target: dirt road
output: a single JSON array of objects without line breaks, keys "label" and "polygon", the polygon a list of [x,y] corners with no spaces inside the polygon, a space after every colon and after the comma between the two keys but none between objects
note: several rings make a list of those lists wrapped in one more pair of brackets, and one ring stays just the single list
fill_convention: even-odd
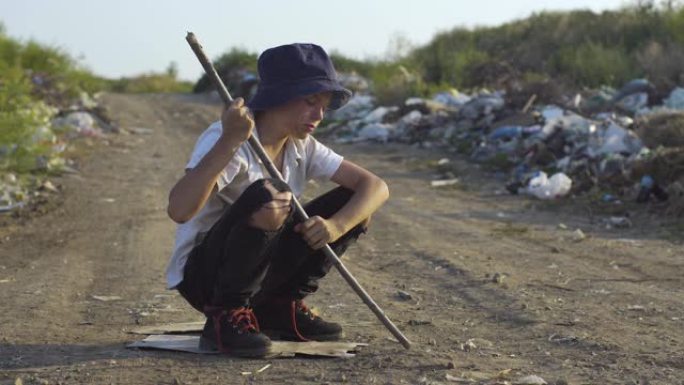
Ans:
[{"label": "dirt road", "polygon": [[[431,188],[432,164],[445,154],[398,145],[335,146],[340,153],[387,179],[392,196],[373,221],[371,232],[345,255],[346,265],[416,346],[405,352],[333,270],[311,302],[327,317],[343,323],[348,339],[370,343],[353,359],[280,359],[267,361],[125,349],[125,344],[141,337],[127,333],[139,325],[202,320],[201,315],[190,308],[175,292],[165,290],[164,269],[172,246],[174,226],[165,213],[167,192],[179,175],[198,133],[217,116],[218,108],[186,96],[106,96],[105,101],[122,126],[151,128],[151,134],[113,135],[83,162],[81,173],[56,180],[64,191],[55,208],[43,215],[7,221],[0,231],[0,384],[14,384],[19,377],[24,384],[71,383],[116,384],[428,384],[513,382],[527,375],[538,375],[551,384],[684,384],[684,259],[678,229],[657,227],[658,221],[646,214],[633,218],[633,228],[609,230],[580,205],[562,201],[550,205],[501,193],[500,183],[461,160],[452,162],[462,181],[457,188]],[[239,373],[258,369],[268,363],[273,365],[261,373],[245,377]],[[310,196],[327,186],[312,186]]]}]

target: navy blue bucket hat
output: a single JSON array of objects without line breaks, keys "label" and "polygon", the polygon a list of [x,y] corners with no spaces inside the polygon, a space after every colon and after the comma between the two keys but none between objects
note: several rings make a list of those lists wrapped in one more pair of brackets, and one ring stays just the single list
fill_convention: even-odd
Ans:
[{"label": "navy blue bucket hat", "polygon": [[262,53],[258,60],[258,71],[260,79],[256,93],[246,105],[253,111],[263,110],[277,106],[298,98],[322,92],[332,92],[332,97],[329,109],[337,109],[344,105],[352,95],[351,91],[345,88],[339,83],[332,61],[325,51],[319,45],[298,43],[270,48]]}]

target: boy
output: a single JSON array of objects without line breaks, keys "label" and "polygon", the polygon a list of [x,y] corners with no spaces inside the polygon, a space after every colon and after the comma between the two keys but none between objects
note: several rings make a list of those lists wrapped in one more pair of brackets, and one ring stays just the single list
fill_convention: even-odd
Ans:
[{"label": "boy", "polygon": [[[239,97],[223,111],[220,121],[211,125],[198,139],[184,176],[176,183],[169,195],[168,214],[178,225],[175,249],[167,270],[168,286],[177,289],[188,302],[207,317],[200,341],[201,347],[239,356],[259,357],[268,353],[271,337],[298,341],[339,339],[342,334],[341,326],[313,315],[303,302],[303,298],[317,290],[319,281],[333,266],[320,249],[327,243],[339,255],[366,230],[370,216],[388,199],[389,191],[385,182],[370,172],[346,160],[310,136],[323,118],[326,109],[337,109],[347,102],[352,93],[338,83],[332,61],[321,47],[311,44],[291,44],[266,50],[258,59],[259,83],[257,91],[247,105]],[[311,219],[301,223],[293,216],[292,194],[300,196],[308,179],[332,180],[338,187],[308,203],[305,208]],[[250,150],[246,141],[254,133],[287,183],[270,178],[260,161]]]}]

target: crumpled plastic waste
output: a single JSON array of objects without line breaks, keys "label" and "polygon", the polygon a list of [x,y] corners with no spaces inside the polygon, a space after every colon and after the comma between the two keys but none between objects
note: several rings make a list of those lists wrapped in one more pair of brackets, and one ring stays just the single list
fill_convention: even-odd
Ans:
[{"label": "crumpled plastic waste", "polygon": [[355,119],[363,115],[365,115],[373,109],[374,98],[370,95],[359,94],[355,94],[343,107],[328,114],[328,119],[333,120],[338,120],[343,121]]},{"label": "crumpled plastic waste", "polygon": [[469,119],[476,119],[484,115],[488,115],[503,108],[505,104],[503,97],[500,93],[493,93],[491,94],[483,94],[472,99],[464,105],[463,105],[460,111],[462,117]]},{"label": "crumpled plastic waste", "polygon": [[434,101],[443,104],[447,106],[456,107],[462,106],[470,101],[471,97],[467,95],[460,93],[454,89],[449,92],[441,92],[436,94],[433,98]]},{"label": "crumpled plastic waste", "polygon": [[362,140],[370,140],[382,142],[387,142],[390,134],[390,130],[391,130],[393,126],[388,124],[376,123],[364,126],[358,133],[358,138]]},{"label": "crumpled plastic waste", "polygon": [[67,133],[84,136],[102,136],[103,134],[102,130],[98,127],[96,125],[95,119],[87,112],[79,111],[77,112],[72,112],[63,117],[55,118],[52,123],[53,129],[58,130],[66,131]]},{"label": "crumpled plastic waste", "polygon": [[664,100],[664,106],[669,109],[680,110],[684,110],[684,88],[678,87],[673,90],[670,94],[669,97]]},{"label": "crumpled plastic waste", "polygon": [[643,143],[634,132],[626,130],[615,123],[609,122],[607,126],[602,126],[591,136],[588,152],[591,157],[616,153],[623,154],[636,154],[642,149]]},{"label": "crumpled plastic waste", "polygon": [[[488,166],[513,169],[506,189],[513,193],[529,193],[542,199],[565,196],[573,187],[576,192],[587,191],[596,185],[617,187],[609,192],[623,200],[626,183],[635,183],[634,164],[649,150],[636,132],[646,136],[649,127],[644,126],[644,119],[655,122],[658,133],[651,142],[657,143],[666,133],[662,120],[654,120],[657,114],[641,120],[641,115],[684,108],[684,88],[675,88],[661,106],[648,106],[654,88],[646,79],[635,79],[617,90],[604,86],[585,97],[567,98],[556,105],[537,105],[522,111],[506,107],[504,91],[483,91],[469,95],[452,90],[435,94],[432,98],[411,97],[399,106],[376,106],[370,95],[355,95],[347,106],[331,114],[336,126],[334,131],[345,143],[366,140],[384,142],[389,140],[413,144],[428,148],[434,144],[448,146],[453,150],[470,155],[470,159],[476,162],[486,162]],[[561,171],[550,177],[537,173],[540,169]],[[670,123],[667,129],[675,132],[677,126]],[[652,189],[649,197],[655,196]]]},{"label": "crumpled plastic waste", "polygon": [[544,200],[554,199],[568,194],[572,186],[572,180],[564,173],[557,173],[549,178],[545,172],[539,171],[537,175],[531,178],[525,191],[528,194]]},{"label": "crumpled plastic waste", "polygon": [[365,116],[362,121],[365,123],[382,123],[385,116],[389,113],[398,111],[398,107],[388,107],[380,106],[375,109]]}]

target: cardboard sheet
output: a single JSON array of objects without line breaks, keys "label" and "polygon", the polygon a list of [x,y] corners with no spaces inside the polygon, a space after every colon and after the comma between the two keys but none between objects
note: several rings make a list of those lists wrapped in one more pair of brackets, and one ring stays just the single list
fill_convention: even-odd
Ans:
[{"label": "cardboard sheet", "polygon": [[[363,343],[345,342],[300,342],[272,341],[271,353],[266,358],[278,358],[293,357],[296,355],[315,357],[340,357],[344,358],[353,357],[359,348],[368,345]],[[185,352],[199,354],[219,354],[214,351],[207,351],[199,349],[199,335],[189,335],[153,334],[142,340],[136,341],[126,346],[130,348],[154,349]]]}]

